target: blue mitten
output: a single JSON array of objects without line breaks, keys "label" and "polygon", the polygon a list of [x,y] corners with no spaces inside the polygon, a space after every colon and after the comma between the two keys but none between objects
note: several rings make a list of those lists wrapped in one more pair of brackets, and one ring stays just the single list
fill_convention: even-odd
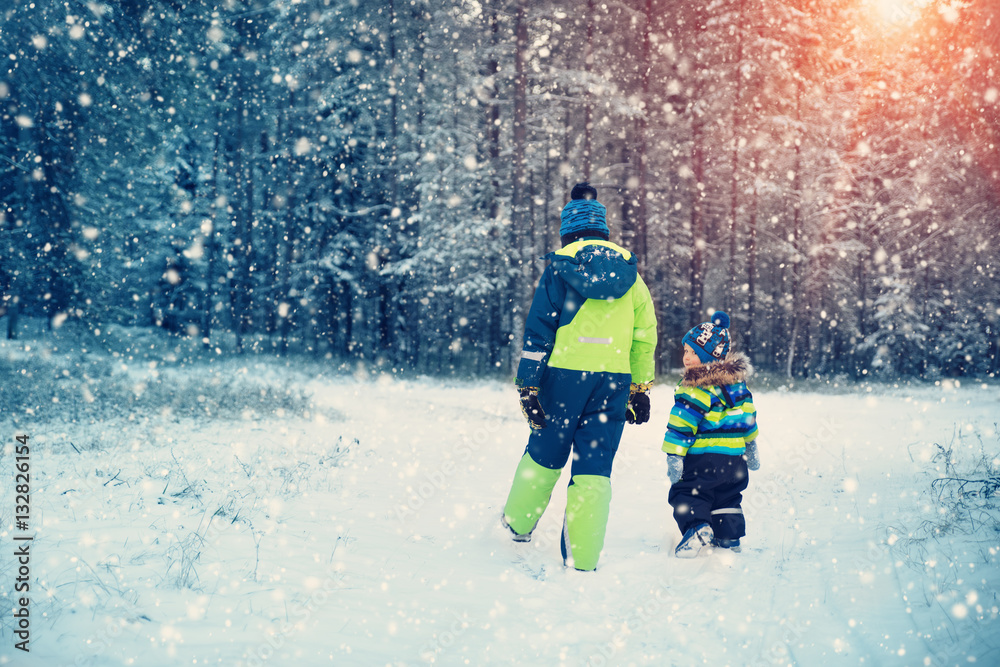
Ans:
[{"label": "blue mitten", "polygon": [[672,485],[676,483],[682,478],[684,466],[684,461],[683,457],[673,454],[668,454],[667,458],[668,466],[668,477]]},{"label": "blue mitten", "polygon": [[749,470],[758,470],[760,467],[760,463],[756,441],[755,440],[746,444],[745,456]]}]

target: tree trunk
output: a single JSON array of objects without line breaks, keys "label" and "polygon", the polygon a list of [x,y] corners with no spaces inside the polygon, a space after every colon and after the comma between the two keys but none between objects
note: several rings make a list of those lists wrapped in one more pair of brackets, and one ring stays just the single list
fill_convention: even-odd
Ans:
[{"label": "tree trunk", "polygon": [[[628,177],[626,189],[623,193],[623,233],[624,240],[628,248],[637,256],[638,268],[641,273],[645,267],[647,234],[646,230],[647,218],[647,149],[646,140],[649,112],[651,108],[649,72],[651,65],[651,48],[652,0],[646,0],[645,9],[646,13],[639,56],[639,84],[643,105],[634,123],[634,135],[631,151],[627,145],[623,147],[623,163],[631,163],[629,172],[634,172],[634,178]],[[630,161],[629,152],[633,155]]]},{"label": "tree trunk", "polygon": [[730,225],[729,272],[730,282],[726,301],[730,313],[734,314],[736,310],[738,284],[736,265],[737,241],[737,225],[739,178],[739,143],[741,132],[741,119],[739,113],[741,102],[742,92],[743,28],[745,16],[745,0],[740,0],[739,7],[739,15],[736,23],[737,37],[737,52],[735,64],[735,73],[736,83],[732,116],[732,171],[730,201]]},{"label": "tree trunk", "polygon": [[262,258],[261,267],[265,274],[261,281],[262,286],[266,286],[266,292],[261,295],[264,321],[262,328],[272,349],[275,345],[272,335],[276,332],[278,318],[276,293],[278,288],[277,269],[279,262],[277,251],[279,246],[275,213],[273,203],[276,192],[276,180],[275,176],[276,158],[273,152],[271,138],[266,130],[262,130],[260,136],[261,164],[266,165],[267,173],[262,173],[260,198],[262,205],[260,222],[261,252],[275,253],[269,257]]},{"label": "tree trunk", "polygon": [[[398,134],[398,96],[397,83],[399,76],[397,58],[395,0],[387,0],[389,17],[388,38],[388,95],[390,110],[389,126],[390,138],[389,142],[388,167],[390,211],[384,218],[384,226],[387,232],[381,255],[380,267],[384,268],[394,262],[395,233],[399,217],[392,209],[401,208],[399,201]],[[379,355],[386,355],[393,364],[399,362],[395,340],[394,311],[393,304],[396,290],[393,279],[381,271],[377,277],[379,284],[378,294],[379,304]]]},{"label": "tree trunk", "polygon": [[20,310],[20,302],[18,297],[15,292],[8,301],[7,312],[7,317],[6,338],[9,340],[15,340],[17,337],[17,327]]},{"label": "tree trunk", "polygon": [[[489,6],[488,24],[490,35],[491,54],[486,67],[486,75],[492,82],[489,100],[486,106],[486,125],[485,132],[491,179],[491,191],[489,195],[488,214],[494,225],[498,223],[501,211],[500,200],[500,138],[501,122],[499,88],[499,78],[500,66],[496,56],[501,42],[498,12],[490,1]],[[509,262],[510,255],[504,252],[495,264],[499,286],[489,308],[489,334],[492,366],[499,367],[503,365],[509,341],[505,335],[503,301],[509,298],[510,291],[502,279]],[[497,244],[499,232],[493,226],[490,234],[492,243]]]},{"label": "tree trunk", "polygon": [[[797,312],[801,297],[799,293],[802,282],[802,275],[807,268],[801,260],[800,253],[801,238],[802,234],[801,151],[802,136],[794,144],[793,183],[792,187],[793,205],[793,249],[794,259],[791,263],[792,283],[788,312],[792,321],[792,326],[788,348],[786,364],[786,377],[793,377],[795,355],[801,324],[807,316],[806,312]],[[801,128],[801,84],[796,83],[796,121]]]},{"label": "tree trunk", "polygon": [[[279,354],[283,356],[289,352],[289,338],[294,314],[297,310],[296,304],[292,303],[290,295],[291,287],[292,266],[295,261],[295,246],[297,239],[297,228],[296,207],[298,202],[296,196],[296,185],[299,175],[298,162],[290,151],[285,160],[284,180],[285,186],[284,234],[276,251],[277,264],[276,271],[276,300],[279,317]],[[289,92],[288,106],[286,112],[286,116],[293,114],[296,107],[296,99],[294,90]],[[285,126],[292,127],[292,123],[286,121]]]},{"label": "tree trunk", "polygon": [[651,107],[649,72],[652,66],[652,41],[653,0],[646,0],[646,15],[642,41],[641,62],[641,84],[643,107],[637,117],[635,127],[635,159],[636,181],[633,193],[632,237],[630,250],[637,255],[638,268],[641,273],[647,265],[647,236],[648,196],[647,188],[648,176],[648,151],[647,138],[648,120]]},{"label": "tree trunk", "polygon": [[515,21],[515,73],[513,95],[513,132],[512,209],[511,213],[513,232],[518,238],[523,239],[524,221],[526,190],[527,110],[527,80],[526,63],[528,44],[526,5],[527,0],[518,0]]},{"label": "tree trunk", "polygon": [[[581,167],[583,181],[589,181],[591,177],[592,144],[593,124],[593,105],[591,96],[589,92],[584,92],[584,144],[582,148]],[[587,77],[587,83],[589,89],[589,80],[593,67],[593,32],[595,9],[593,0],[587,0],[586,39],[584,57],[584,67]]]},{"label": "tree trunk", "polygon": [[527,17],[527,0],[517,0],[515,19],[515,75],[513,83],[513,155],[511,221],[511,246],[515,251],[516,271],[511,273],[512,290],[513,339],[520,339],[524,324],[523,305],[530,299],[530,287],[526,264],[525,234],[519,233],[526,228],[524,219],[526,182],[527,120],[527,80],[526,63],[528,44]]},{"label": "tree trunk", "polygon": [[747,308],[748,316],[745,335],[745,348],[752,361],[756,348],[756,338],[754,334],[756,323],[756,279],[758,194],[756,183],[754,183],[751,207],[749,214],[748,225],[747,269],[748,290],[747,299]]},{"label": "tree trunk", "polygon": [[550,216],[552,208],[552,192],[553,188],[552,179],[552,162],[549,150],[546,150],[544,169],[543,187],[544,189],[542,221],[544,231],[543,240],[543,252],[549,252],[556,249],[557,245],[552,238],[558,234],[558,227]]},{"label": "tree trunk", "polygon": [[202,332],[203,344],[206,349],[211,348],[211,337],[214,313],[215,274],[220,216],[225,215],[225,210],[220,212],[219,197],[219,162],[222,157],[220,150],[222,129],[221,116],[217,110],[216,119],[216,130],[214,134],[214,142],[212,172],[212,206],[213,214],[206,231],[205,249],[206,263],[206,288],[203,298],[203,311]]},{"label": "tree trunk", "polygon": [[703,252],[705,244],[703,211],[704,175],[702,133],[701,120],[696,112],[692,111],[692,167],[695,184],[692,195],[691,216],[692,246],[692,254],[690,276],[690,324],[695,325],[703,320]]}]

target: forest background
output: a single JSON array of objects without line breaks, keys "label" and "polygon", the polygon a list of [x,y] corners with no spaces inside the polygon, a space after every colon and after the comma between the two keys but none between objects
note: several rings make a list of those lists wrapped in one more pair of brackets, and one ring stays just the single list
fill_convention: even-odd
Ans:
[{"label": "forest background", "polygon": [[76,327],[101,340],[115,327],[158,327],[200,342],[208,354],[303,354],[401,371],[468,376],[509,375],[543,254],[558,247],[558,216],[573,183],[589,179],[608,208],[613,238],[637,253],[658,310],[660,371],[679,365],[679,337],[716,307],[731,312],[736,342],[764,370],[792,377],[903,377],[984,376],[1000,371],[1000,286],[996,279],[1000,225],[1000,4],[986,0],[640,0],[556,2],[548,0],[383,0],[64,2],[36,0],[0,10],[0,311],[11,339],[34,317],[53,328]]}]

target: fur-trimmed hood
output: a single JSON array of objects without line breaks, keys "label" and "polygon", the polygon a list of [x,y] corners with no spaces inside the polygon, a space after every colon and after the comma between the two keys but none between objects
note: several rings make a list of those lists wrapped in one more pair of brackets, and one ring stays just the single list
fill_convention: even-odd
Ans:
[{"label": "fur-trimmed hood", "polygon": [[682,379],[682,385],[688,387],[704,387],[718,385],[727,385],[745,382],[753,373],[753,368],[748,358],[742,352],[731,352],[725,359],[686,369]]}]

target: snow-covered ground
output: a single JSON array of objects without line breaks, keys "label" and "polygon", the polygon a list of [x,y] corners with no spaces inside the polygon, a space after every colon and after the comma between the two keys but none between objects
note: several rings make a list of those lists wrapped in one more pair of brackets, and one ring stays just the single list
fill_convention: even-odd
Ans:
[{"label": "snow-covered ground", "polygon": [[[117,367],[117,381],[135,383],[137,396],[161,381],[185,390],[194,375],[200,383],[179,409],[54,420],[0,416],[3,438],[0,582],[3,612],[0,665],[484,665],[929,665],[1000,664],[1000,541],[996,498],[948,495],[958,483],[930,483],[938,477],[996,478],[1000,464],[996,420],[1000,407],[997,390],[975,384],[819,393],[757,391],[762,468],[753,475],[744,503],[749,529],[742,554],[719,553],[687,562],[672,557],[678,534],[667,503],[666,463],[659,449],[673,388],[654,386],[650,424],[626,427],[612,479],[614,491],[606,547],[596,574],[564,570],[557,543],[565,501],[565,473],[530,545],[513,545],[496,525],[527,431],[512,388],[504,383],[320,375],[252,362],[193,365],[177,372],[141,363]],[[14,541],[12,478],[15,435],[31,437],[31,653],[14,650]],[[221,413],[212,406],[211,386],[231,387],[235,375],[250,394],[258,387],[294,386],[310,398],[304,405]],[[7,349],[8,365],[20,358]]]}]

